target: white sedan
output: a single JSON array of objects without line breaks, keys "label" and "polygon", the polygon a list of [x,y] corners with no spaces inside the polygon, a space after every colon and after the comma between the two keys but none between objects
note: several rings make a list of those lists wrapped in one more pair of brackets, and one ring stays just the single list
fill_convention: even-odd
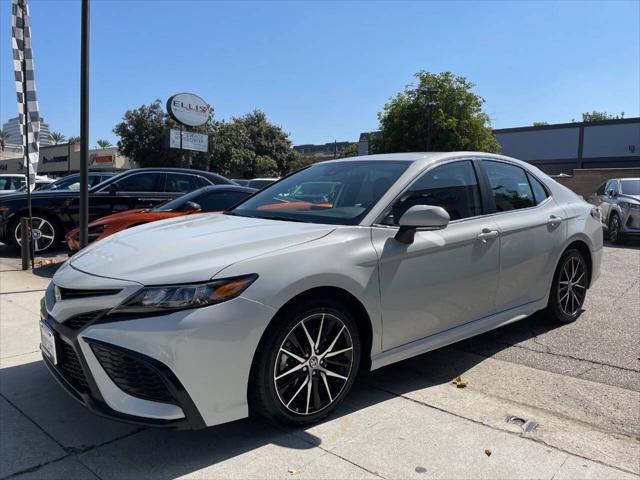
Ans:
[{"label": "white sedan", "polygon": [[534,167],[509,157],[480,153],[446,153],[373,155],[318,163],[282,179],[223,214],[194,215],[142,225],[114,235],[80,252],[58,270],[43,299],[41,329],[43,358],[54,376],[72,395],[97,413],[138,424],[199,428],[246,417],[250,410],[275,421],[299,424],[315,422],[335,409],[349,392],[358,371],[375,369],[511,323],[543,309],[562,323],[578,319],[588,290],[599,275],[602,247],[599,211]]}]

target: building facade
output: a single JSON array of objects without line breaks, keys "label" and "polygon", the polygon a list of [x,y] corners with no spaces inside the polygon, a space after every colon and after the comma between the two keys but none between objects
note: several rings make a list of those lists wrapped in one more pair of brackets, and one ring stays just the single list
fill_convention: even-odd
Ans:
[{"label": "building facade", "polygon": [[[39,164],[37,174],[56,178],[78,172],[80,165],[80,144],[63,144],[46,146],[40,149]],[[89,171],[100,171],[117,172],[136,167],[135,163],[119,153],[117,147],[109,147],[89,150]],[[0,173],[25,173],[23,156],[14,154],[9,158],[0,158]]]},{"label": "building facade", "polygon": [[[2,130],[7,131],[9,135],[5,142],[6,144],[21,145],[23,144],[23,139],[20,133],[20,128],[19,117],[14,117],[5,122],[2,127]],[[50,133],[49,125],[42,120],[44,120],[41,116],[40,130],[40,134],[39,138],[40,142],[40,146],[47,146],[52,144]]]},{"label": "building facade", "polygon": [[342,151],[354,142],[339,142],[332,142],[318,145],[312,144],[307,144],[295,146],[293,148],[305,157],[320,160],[340,157],[339,156]]},{"label": "building facade", "polygon": [[[550,175],[572,174],[574,169],[631,168],[640,168],[640,117],[625,119],[609,120],[594,122],[577,122],[538,126],[497,129],[493,131],[501,147],[501,153],[531,163]],[[359,155],[370,155],[372,141],[379,132],[365,132],[360,135],[358,146]]]}]

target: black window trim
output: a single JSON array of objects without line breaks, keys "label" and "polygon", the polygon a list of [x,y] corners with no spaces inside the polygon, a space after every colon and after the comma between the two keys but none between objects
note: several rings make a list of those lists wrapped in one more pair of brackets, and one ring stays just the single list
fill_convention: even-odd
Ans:
[{"label": "black window trim", "polygon": [[449,221],[449,224],[453,224],[476,219],[487,216],[490,205],[487,200],[483,181],[487,181],[485,172],[481,170],[480,159],[477,157],[456,157],[440,161],[430,164],[423,169],[416,173],[409,183],[387,204],[380,214],[374,221],[371,226],[372,227],[391,229],[399,229],[399,226],[393,225],[388,225],[380,223],[384,218],[384,213],[408,190],[425,174],[434,169],[447,164],[456,162],[469,161],[472,165],[476,178],[480,192],[482,213],[479,215]]},{"label": "black window trim", "polygon": [[[518,164],[507,160],[488,157],[478,157],[479,165],[486,183],[484,186],[490,199],[492,211],[484,216],[488,216],[486,217],[525,211],[538,208],[543,206],[552,199],[551,191],[543,181],[527,168]],[[517,167],[521,169],[525,172],[525,177],[530,186],[527,174],[531,175],[535,179],[542,185],[546,192],[547,196],[544,201],[533,206],[500,212],[497,211],[488,176],[484,167],[484,161],[487,161],[503,163]],[[532,195],[535,202],[535,195],[532,188]]]}]

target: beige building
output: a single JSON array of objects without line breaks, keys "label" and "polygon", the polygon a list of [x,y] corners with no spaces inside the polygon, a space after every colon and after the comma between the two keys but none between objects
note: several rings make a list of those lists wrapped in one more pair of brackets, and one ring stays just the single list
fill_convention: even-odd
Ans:
[{"label": "beige building", "polygon": [[[42,147],[40,151],[39,165],[37,174],[56,178],[80,171],[80,144],[60,144]],[[110,147],[89,150],[89,171],[99,171],[118,172],[137,167],[128,158],[118,153],[117,147]],[[0,173],[25,173],[21,151],[12,149],[10,152],[6,150],[0,154]]]}]

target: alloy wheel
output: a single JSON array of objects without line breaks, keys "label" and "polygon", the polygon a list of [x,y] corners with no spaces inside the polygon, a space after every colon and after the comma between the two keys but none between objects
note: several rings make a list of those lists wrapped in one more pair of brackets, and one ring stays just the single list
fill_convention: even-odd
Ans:
[{"label": "alloy wheel", "polygon": [[273,379],[278,398],[284,407],[291,412],[298,415],[312,415],[325,409],[335,402],[342,392],[350,377],[353,367],[353,342],[348,328],[340,318],[330,313],[315,313],[301,320],[288,333],[281,345],[276,358],[273,375]]},{"label": "alloy wheel", "polygon": [[[45,218],[34,216],[32,219],[32,231],[34,243],[34,252],[40,252],[46,250],[51,247],[55,239],[56,233],[53,224]],[[18,246],[22,246],[22,235],[20,223],[15,226],[14,237]]]},{"label": "alloy wheel", "polygon": [[609,241],[614,243],[618,240],[620,227],[620,219],[615,213],[611,218],[609,225]]},{"label": "alloy wheel", "polygon": [[580,310],[586,297],[587,285],[587,273],[586,266],[579,256],[569,256],[566,260],[562,268],[558,284],[558,290],[557,294],[559,307],[564,315],[570,317],[574,317]]}]

